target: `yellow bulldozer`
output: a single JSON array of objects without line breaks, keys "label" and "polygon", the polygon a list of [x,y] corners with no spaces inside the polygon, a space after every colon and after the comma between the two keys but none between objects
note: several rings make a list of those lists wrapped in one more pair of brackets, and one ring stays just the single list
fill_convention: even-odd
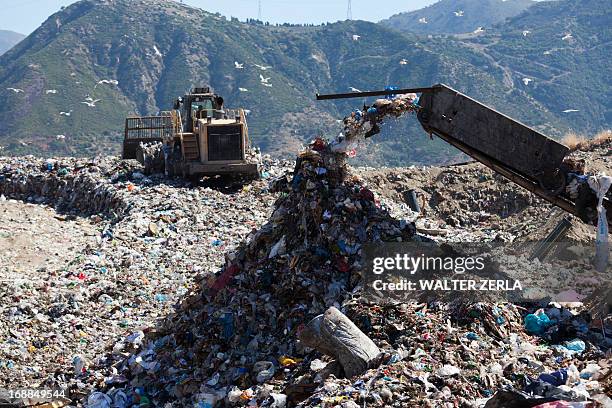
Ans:
[{"label": "yellow bulldozer", "polygon": [[125,132],[122,155],[123,159],[136,159],[144,165],[146,174],[162,172],[169,176],[181,176],[191,179],[198,179],[205,176],[227,175],[257,178],[260,173],[260,155],[257,150],[251,148],[245,112],[243,109],[225,109],[223,98],[207,88],[194,88],[190,93],[175,100],[173,111],[166,111],[157,116],[127,117],[125,124]]}]

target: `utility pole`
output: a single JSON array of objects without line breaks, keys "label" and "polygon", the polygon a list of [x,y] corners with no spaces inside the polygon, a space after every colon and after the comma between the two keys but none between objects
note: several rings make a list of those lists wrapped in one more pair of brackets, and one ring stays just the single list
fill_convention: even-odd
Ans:
[{"label": "utility pole", "polygon": [[353,16],[352,15],[352,1],[350,0],[348,0],[347,15],[347,20],[352,20]]},{"label": "utility pole", "polygon": [[261,0],[258,0],[258,21],[262,21],[262,7]]}]

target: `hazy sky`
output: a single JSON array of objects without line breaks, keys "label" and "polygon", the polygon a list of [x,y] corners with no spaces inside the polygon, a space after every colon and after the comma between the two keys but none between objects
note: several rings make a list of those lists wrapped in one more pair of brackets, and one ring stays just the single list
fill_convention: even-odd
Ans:
[{"label": "hazy sky", "polygon": [[[262,19],[274,23],[290,22],[295,23],[318,23],[329,21],[345,20],[347,13],[348,0],[261,0],[262,6]],[[75,2],[74,0],[0,0],[0,28],[28,34],[35,30],[48,16],[59,10],[61,6],[65,6]],[[415,10],[435,2],[435,0],[396,0],[379,2],[375,0],[352,0],[352,13],[354,19],[377,21],[399,12]],[[185,3],[213,12],[219,12],[228,16],[235,16],[242,20],[249,17],[256,18],[258,14],[258,0],[184,0]]]}]

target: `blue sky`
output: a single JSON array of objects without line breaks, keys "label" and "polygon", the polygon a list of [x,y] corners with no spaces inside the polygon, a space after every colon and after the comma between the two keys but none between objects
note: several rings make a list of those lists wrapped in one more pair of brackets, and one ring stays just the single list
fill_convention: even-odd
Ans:
[{"label": "blue sky", "polygon": [[[262,16],[264,20],[274,23],[290,22],[295,23],[318,23],[346,19],[348,0],[261,0],[262,6]],[[62,7],[75,2],[74,0],[0,0],[0,29],[10,30],[26,34],[32,33],[50,15],[56,12]],[[436,1],[434,0],[397,0],[387,1],[365,0],[352,0],[352,13],[354,19],[377,21],[403,11],[409,11],[421,8]],[[205,9],[212,12],[219,12],[228,16],[235,16],[242,20],[250,17],[255,19],[258,14],[258,0],[184,0],[185,3]]]}]

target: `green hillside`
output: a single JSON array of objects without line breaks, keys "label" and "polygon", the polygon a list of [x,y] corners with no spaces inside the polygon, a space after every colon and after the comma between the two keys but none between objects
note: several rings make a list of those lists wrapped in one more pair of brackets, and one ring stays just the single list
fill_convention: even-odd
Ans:
[{"label": "green hillside", "polygon": [[[342,130],[338,120],[364,101],[315,102],[315,92],[348,92],[351,86],[362,90],[381,89],[388,85],[421,86],[444,82],[550,135],[559,135],[573,125],[579,130],[603,127],[609,122],[604,115],[590,117],[591,112],[605,111],[606,98],[597,100],[580,122],[558,111],[557,101],[539,95],[531,88],[524,89],[516,79],[522,75],[506,55],[519,54],[516,33],[520,20],[513,21],[509,33],[468,38],[424,38],[390,29],[379,24],[351,21],[312,27],[269,26],[254,22],[248,24],[169,1],[157,0],[127,1],[83,0],[50,17],[38,30],[0,58],[0,98],[7,102],[0,105],[0,143],[6,154],[73,155],[79,156],[119,152],[124,117],[135,114],[153,114],[170,107],[173,99],[194,86],[209,85],[225,97],[228,106],[249,109],[249,130],[254,140],[264,151],[279,155],[293,155],[302,143],[319,135],[332,137]],[[390,123],[360,159],[365,163],[396,164],[446,162],[457,157],[456,151],[428,138],[413,118]],[[573,62],[577,75],[597,77],[610,68],[595,66],[583,57]],[[544,76],[549,68],[526,57],[522,70],[533,69]],[[584,104],[594,102],[581,94],[572,102]],[[260,75],[268,79],[270,87],[262,83]],[[84,103],[99,100],[93,107]],[[609,31],[599,35],[609,37]]]},{"label": "green hillside", "polygon": [[470,33],[481,27],[488,30],[494,25],[519,14],[535,3],[533,0],[441,0],[431,5],[419,10],[397,14],[380,22],[385,26],[403,31],[424,34],[445,34]]}]

